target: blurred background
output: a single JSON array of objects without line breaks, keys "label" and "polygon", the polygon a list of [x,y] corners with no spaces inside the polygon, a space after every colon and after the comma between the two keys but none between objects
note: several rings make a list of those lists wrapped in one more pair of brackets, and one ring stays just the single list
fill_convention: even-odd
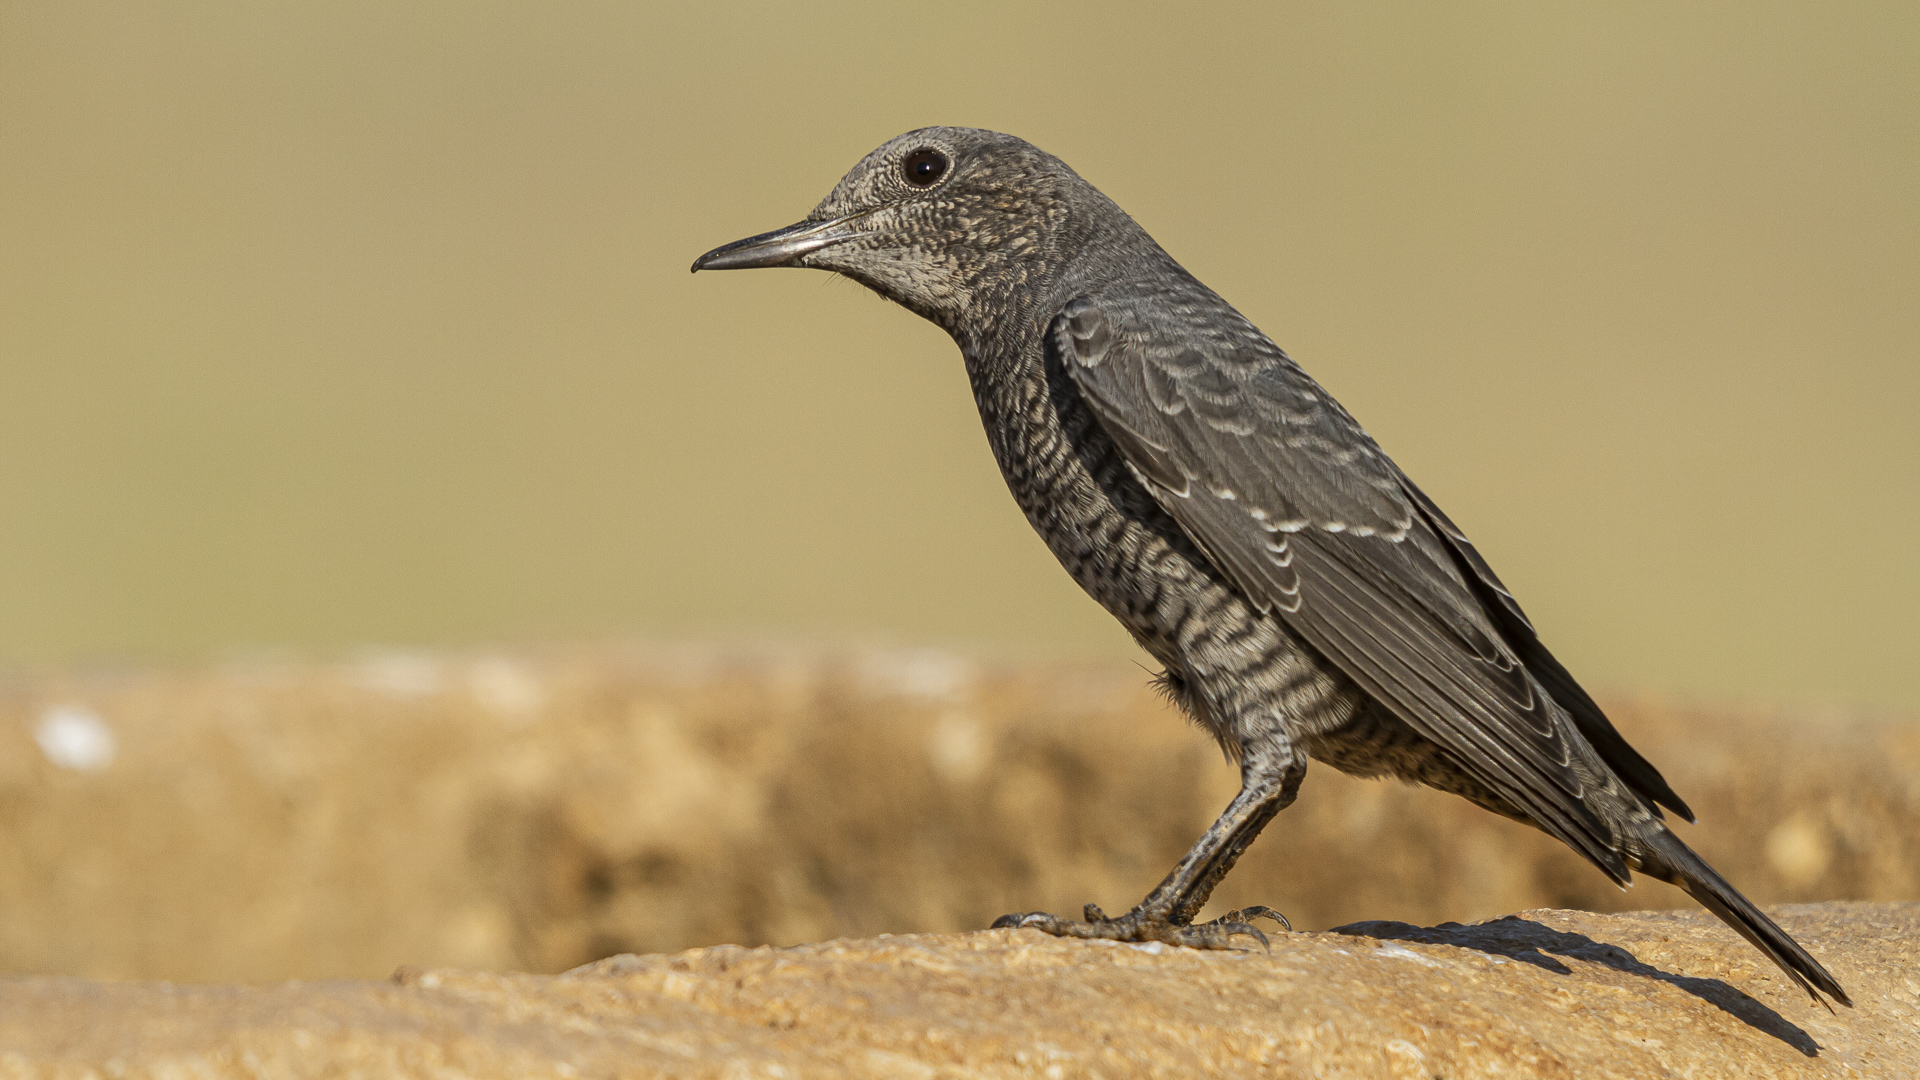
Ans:
[{"label": "blurred background", "polygon": [[[152,798],[187,815],[290,814],[271,843],[300,845],[313,757],[286,733],[478,694],[478,715],[548,718],[556,642],[676,641],[895,642],[1143,681],[1126,635],[1069,582],[1011,504],[985,446],[956,350],[935,327],[822,273],[687,274],[699,252],[800,218],[861,155],[894,133],[937,122],[1009,130],[1065,158],[1320,379],[1477,541],[1570,669],[1602,692],[1906,716],[1920,705],[1920,11],[1913,4],[1218,4],[732,5],[381,3],[9,3],[0,7],[0,661],[12,808],[53,807],[0,864],[49,921],[0,935],[0,968],[215,977],[371,972],[411,959],[556,966],[611,948],[963,924],[978,911],[587,934],[558,952],[528,945],[526,904],[475,908],[468,951],[406,939],[358,960],[198,967],[191,946],[151,961],[62,915],[122,889],[139,860],[116,847],[78,858],[156,804],[95,788],[151,750]],[[310,933],[315,921],[275,898],[361,873],[334,866],[248,879],[258,935]],[[593,700],[625,754],[654,726],[607,702],[642,694],[624,662],[565,685],[628,687]],[[216,876],[262,854],[266,833],[195,862],[161,858],[198,827],[142,841],[142,857]],[[1164,873],[1157,847],[1101,902],[1112,910]],[[1873,890],[1820,877],[1836,856],[1791,880],[1800,898]],[[934,760],[998,760],[996,746],[936,734]],[[622,896],[619,873],[580,870],[587,894]],[[808,687],[862,684],[816,656]],[[166,759],[207,724],[214,758]],[[343,834],[342,851],[398,825],[388,816]],[[392,906],[337,925],[340,941],[391,917]],[[343,770],[365,768],[375,742],[336,756]],[[348,698],[307,699],[290,687],[339,685]],[[1206,815],[1168,827],[1176,854]],[[146,938],[109,904],[97,922]],[[229,780],[265,801],[223,802]],[[1200,739],[1154,712],[1180,747]]]},{"label": "blurred background", "polygon": [[200,657],[237,649],[649,635],[873,635],[1121,657],[1132,643],[1068,582],[1013,508],[985,448],[955,348],[933,326],[817,272],[690,277],[691,258],[716,244],[796,220],[871,146],[912,127],[946,122],[1011,130],[1064,157],[1309,367],[1477,540],[1575,671],[1599,684],[1920,706],[1920,362],[1920,13],[1910,5],[1220,5],[1176,14],[1160,5],[866,6],[382,3],[6,4],[0,34],[0,658]]}]

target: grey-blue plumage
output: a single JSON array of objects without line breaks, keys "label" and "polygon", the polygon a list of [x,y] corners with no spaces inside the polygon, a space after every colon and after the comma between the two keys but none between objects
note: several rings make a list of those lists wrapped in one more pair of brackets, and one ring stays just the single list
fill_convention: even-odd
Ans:
[{"label": "grey-blue plumage", "polygon": [[862,160],[803,222],[708,252],[694,270],[796,265],[841,272],[943,327],[961,348],[990,445],[1018,505],[1070,575],[1165,666],[1164,685],[1242,766],[1242,792],[1161,885],[1130,913],[1111,920],[1089,905],[1084,922],[1033,912],[1000,921],[1059,934],[1221,947],[1266,908],[1193,924],[1210,891],[1266,823],[1293,799],[1309,757],[1356,775],[1398,777],[1452,792],[1560,838],[1622,885],[1634,870],[1678,884],[1764,951],[1802,987],[1848,1001],[1833,976],[1666,829],[1661,806],[1693,820],[1688,808],[1541,643],[1521,609],[1461,531],[1390,460],[1356,421],[1265,335],[1171,258],[1128,215],[1057,159],[1012,136],[965,128],[927,128],[893,139]]}]

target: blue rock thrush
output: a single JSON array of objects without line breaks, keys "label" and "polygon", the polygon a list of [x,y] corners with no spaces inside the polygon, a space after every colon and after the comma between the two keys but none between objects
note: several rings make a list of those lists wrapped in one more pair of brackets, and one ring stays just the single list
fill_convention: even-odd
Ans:
[{"label": "blue rock thrush", "polygon": [[1259,329],[1186,271],[1128,215],[1059,160],[1014,137],[976,129],[933,127],[898,136],[864,158],[802,222],[709,251],[693,270],[802,266],[841,273],[942,327],[960,347],[991,447],[1018,506],[1073,578],[1163,664],[1168,692],[1241,766],[1242,790],[1164,881],[1130,912],[1110,919],[1090,904],[1079,922],[1040,912],[1008,916],[995,923],[1078,937],[1222,947],[1271,910],[1252,907],[1200,925],[1193,922],[1212,890],[1268,821],[1293,800],[1310,757],[1357,777],[1398,777],[1452,793],[1557,837],[1623,886],[1634,870],[1677,885],[1757,946],[1811,995],[1851,1003],[1825,968],[1667,829],[1661,807],[1692,821],[1692,812],[1543,645],[1518,604],[1459,528],[1390,460],[1355,420]]}]

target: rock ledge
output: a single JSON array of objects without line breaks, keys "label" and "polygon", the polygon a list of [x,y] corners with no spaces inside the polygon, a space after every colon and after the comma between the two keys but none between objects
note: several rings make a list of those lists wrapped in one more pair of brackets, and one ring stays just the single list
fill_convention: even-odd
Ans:
[{"label": "rock ledge", "polygon": [[430,1076],[1105,1077],[1158,1076],[1655,1077],[1896,1077],[1920,1075],[1920,903],[1835,903],[1777,908],[1776,917],[1834,971],[1859,1004],[1836,1014],[1813,1004],[1743,942],[1702,912],[1596,914],[1542,909],[1468,927],[1362,923],[1331,932],[1275,935],[1271,954],[1060,941],[1029,931],[903,936],[778,948],[710,947],[672,955],[617,956],[555,977],[405,969],[386,982],[312,982],[259,986],[108,983],[46,978],[0,979],[0,1076]]}]

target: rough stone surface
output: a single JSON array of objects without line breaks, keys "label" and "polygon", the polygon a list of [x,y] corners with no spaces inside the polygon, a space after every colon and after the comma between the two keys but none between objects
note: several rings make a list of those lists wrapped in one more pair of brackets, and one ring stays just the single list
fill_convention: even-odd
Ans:
[{"label": "rough stone surface", "polygon": [[[556,972],[612,954],[974,929],[1011,910],[1125,910],[1155,884],[1231,796],[1237,778],[1208,740],[1159,700],[1135,665],[1020,665],[933,651],[604,647],[461,655],[376,653],[339,663],[248,663],[198,670],[0,677],[0,973],[217,981],[383,976],[401,964]],[[1616,696],[1605,701],[1621,730],[1657,763],[1702,816],[1681,835],[1757,902],[1920,898],[1920,722],[1844,712],[1696,706]],[[1624,894],[1555,841],[1440,793],[1311,769],[1301,794],[1224,882],[1213,909],[1269,903],[1309,930],[1367,919],[1468,922],[1534,906],[1608,910],[1693,906],[1681,893],[1649,881]]]},{"label": "rough stone surface", "polygon": [[1542,909],[1471,927],[1378,923],[1276,936],[1272,951],[1222,952],[1058,940],[1030,931],[888,937],[781,948],[712,947],[671,955],[617,956],[556,977],[406,969],[388,982],[291,983],[272,986],[182,986],[33,978],[0,979],[0,1076],[219,1077],[373,1075],[440,1077],[1417,1077],[1422,1078],[1915,1077],[1920,1062],[1920,903],[1788,906],[1776,915],[1846,983],[1859,1007],[1832,1013],[1814,1004],[1722,925],[1696,912],[1603,915]]}]

